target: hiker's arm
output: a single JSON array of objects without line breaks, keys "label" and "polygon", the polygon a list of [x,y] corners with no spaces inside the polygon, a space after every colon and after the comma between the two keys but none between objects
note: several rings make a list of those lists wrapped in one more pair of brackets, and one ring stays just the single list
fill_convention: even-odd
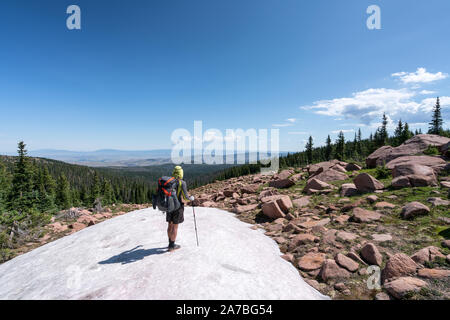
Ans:
[{"label": "hiker's arm", "polygon": [[193,197],[190,196],[187,190],[187,186],[185,181],[181,181],[181,185],[183,197],[186,198],[184,199],[188,201],[191,200],[192,202],[193,198],[192,200]]}]

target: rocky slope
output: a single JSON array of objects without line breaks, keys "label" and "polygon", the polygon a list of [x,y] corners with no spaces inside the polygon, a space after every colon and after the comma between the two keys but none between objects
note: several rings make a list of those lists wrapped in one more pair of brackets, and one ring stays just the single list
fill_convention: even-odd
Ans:
[{"label": "rocky slope", "polygon": [[[390,170],[364,169],[359,165],[335,160],[304,167],[284,170],[273,176],[251,175],[213,183],[195,190],[197,206],[221,208],[235,213],[241,220],[252,223],[261,228],[278,243],[285,259],[291,262],[308,282],[323,293],[337,299],[450,299],[450,234],[449,193],[450,183],[448,158],[444,156],[427,156],[419,153],[432,144],[445,152],[450,139],[429,135],[421,135],[413,138],[400,147],[401,157],[393,157],[385,164]],[[374,154],[378,158],[383,154],[383,150],[377,150]]]}]

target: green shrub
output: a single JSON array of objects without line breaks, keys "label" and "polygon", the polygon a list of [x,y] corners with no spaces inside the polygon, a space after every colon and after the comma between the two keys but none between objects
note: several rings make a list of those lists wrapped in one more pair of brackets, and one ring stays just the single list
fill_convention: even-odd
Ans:
[{"label": "green shrub", "polygon": [[388,178],[391,174],[391,171],[387,168],[386,167],[384,163],[383,166],[378,166],[376,169],[375,174],[377,179],[384,179]]},{"label": "green shrub", "polygon": [[429,145],[425,151],[423,153],[426,155],[430,155],[430,156],[434,155],[438,155],[440,154],[438,148],[435,146]]}]

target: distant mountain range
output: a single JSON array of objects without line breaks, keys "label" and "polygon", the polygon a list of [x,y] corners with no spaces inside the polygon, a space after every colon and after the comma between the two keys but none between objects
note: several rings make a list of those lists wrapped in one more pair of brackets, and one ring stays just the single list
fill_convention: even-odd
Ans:
[{"label": "distant mountain range", "polygon": [[[29,156],[57,160],[73,164],[83,165],[93,167],[138,167],[159,165],[171,163],[171,149],[145,150],[131,151],[123,150],[105,149],[93,151],[76,151],[49,149],[41,149],[39,150],[29,151]],[[247,163],[250,155],[255,155],[255,153],[246,153],[246,161]],[[280,155],[284,155],[288,152],[280,152]],[[239,155],[243,153],[235,153],[235,158]],[[8,153],[7,155],[16,155],[14,154]],[[193,150],[191,154],[195,154]]]}]

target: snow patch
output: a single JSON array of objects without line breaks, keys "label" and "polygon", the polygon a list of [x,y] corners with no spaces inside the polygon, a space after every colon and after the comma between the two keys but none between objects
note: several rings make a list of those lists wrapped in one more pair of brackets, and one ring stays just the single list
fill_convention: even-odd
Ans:
[{"label": "snow patch", "polygon": [[328,299],[303,280],[296,269],[282,258],[277,244],[260,230],[252,230],[249,225],[238,220],[230,212],[209,208],[195,208],[200,247],[196,243],[192,207],[185,207],[185,221],[179,228],[177,243],[181,245],[181,249],[171,253],[166,252],[167,240],[165,216],[161,212],[150,209],[136,211],[111,219],[45,245],[0,265],[0,299],[215,299],[232,300],[247,299],[253,300],[302,299]]}]

